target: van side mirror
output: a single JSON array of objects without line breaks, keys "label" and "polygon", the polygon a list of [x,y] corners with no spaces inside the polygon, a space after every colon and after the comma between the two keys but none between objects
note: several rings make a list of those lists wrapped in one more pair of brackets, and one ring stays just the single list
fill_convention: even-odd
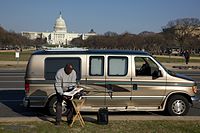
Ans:
[{"label": "van side mirror", "polygon": [[155,70],[152,74],[152,78],[153,80],[158,78],[163,76],[162,75],[162,74],[160,70]]}]

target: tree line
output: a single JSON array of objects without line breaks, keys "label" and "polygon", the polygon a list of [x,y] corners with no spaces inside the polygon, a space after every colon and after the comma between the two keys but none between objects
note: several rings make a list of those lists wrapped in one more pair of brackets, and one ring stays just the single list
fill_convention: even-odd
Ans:
[{"label": "tree line", "polygon": [[188,50],[198,53],[200,52],[200,23],[199,19],[195,18],[184,18],[182,19],[178,19],[170,21],[169,21],[167,25],[162,27],[162,31],[159,33],[148,32],[146,31],[136,35],[137,34],[132,34],[127,32],[122,34],[118,34],[110,31],[105,33],[104,35],[99,35],[90,37],[86,40],[82,40],[81,37],[72,40],[72,44],[75,46],[80,47],[84,47],[98,49],[123,49],[140,50],[144,50],[149,52],[153,54],[169,53],[171,48],[177,48],[181,51]]},{"label": "tree line", "polygon": [[[199,53],[200,49],[200,20],[197,18],[183,18],[170,21],[164,27],[163,25],[161,33],[156,33],[145,31],[139,34],[134,34],[126,32],[127,33],[120,34],[110,31],[107,32],[102,35],[91,36],[85,40],[82,40],[82,36],[71,41],[71,46],[79,47],[83,47],[97,49],[121,49],[140,50],[144,50],[149,52],[153,54],[159,54],[169,52],[169,48],[178,48],[183,51],[184,50],[189,50],[194,52]],[[13,32],[9,32],[4,29],[0,25],[0,47],[13,47],[24,48],[33,46],[36,47],[41,46],[47,44],[46,39],[38,38],[34,40],[31,40],[25,37],[18,33]]]},{"label": "tree line", "polygon": [[46,43],[44,39],[38,38],[34,40],[31,40],[23,36],[19,33],[15,33],[14,31],[7,31],[2,27],[0,25],[0,48],[3,49],[9,49],[22,48],[26,48],[34,46],[35,47],[40,46]]}]

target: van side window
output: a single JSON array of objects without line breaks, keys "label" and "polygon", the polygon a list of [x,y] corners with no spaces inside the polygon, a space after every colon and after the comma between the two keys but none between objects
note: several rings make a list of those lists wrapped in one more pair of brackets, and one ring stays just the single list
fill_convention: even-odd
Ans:
[{"label": "van side window", "polygon": [[91,56],[90,59],[89,74],[91,76],[103,76],[104,74],[104,57],[102,56]]},{"label": "van side window", "polygon": [[126,57],[108,57],[108,75],[111,76],[123,76],[127,75],[128,69],[128,58]]},{"label": "van side window", "polygon": [[44,76],[45,74],[45,79],[48,80],[55,80],[55,76],[58,70],[64,67],[65,67],[66,64],[71,64],[76,72],[77,76],[77,80],[80,80],[81,76],[81,59],[79,58],[75,58],[77,57],[73,58],[67,57],[68,58],[62,57],[57,57],[59,58],[55,57],[57,58],[53,57],[48,57],[50,58],[46,58],[45,61],[45,65],[44,70],[45,68],[44,72],[45,72]]},{"label": "van side window", "polygon": [[152,74],[155,70],[159,70],[158,66],[155,64],[156,63],[149,58],[147,57],[135,57],[135,68],[136,76],[152,76]]}]

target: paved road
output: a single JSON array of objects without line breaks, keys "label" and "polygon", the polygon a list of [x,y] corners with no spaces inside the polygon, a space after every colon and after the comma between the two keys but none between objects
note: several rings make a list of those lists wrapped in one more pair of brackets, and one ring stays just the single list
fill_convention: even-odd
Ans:
[{"label": "paved road", "polygon": [[[24,93],[24,71],[18,71],[14,70],[12,71],[0,71],[0,117],[10,117],[29,116],[44,116],[46,113],[44,109],[27,109],[23,107],[22,100],[25,94]],[[146,112],[125,112],[127,113],[122,112],[120,113],[113,113],[113,115],[123,115],[130,116],[128,115],[143,116],[147,116],[145,115],[151,116],[158,115],[162,115],[162,113]],[[200,71],[189,71],[185,70],[187,71],[179,71],[179,73],[182,73],[192,77],[194,79],[198,82],[199,87],[200,89]],[[188,114],[188,116],[200,116],[200,103],[199,106],[196,108],[191,108]]]},{"label": "paved road", "polygon": [[34,116],[37,114],[33,110],[27,109],[23,107],[23,102],[22,100],[25,94],[24,91],[24,71],[17,71],[13,70],[15,71],[1,71],[0,74],[0,113],[0,117],[6,117],[25,116]]}]

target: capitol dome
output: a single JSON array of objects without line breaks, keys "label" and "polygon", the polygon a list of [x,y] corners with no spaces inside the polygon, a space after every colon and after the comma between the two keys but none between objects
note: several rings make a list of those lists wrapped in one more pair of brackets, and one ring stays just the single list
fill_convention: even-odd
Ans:
[{"label": "capitol dome", "polygon": [[55,33],[56,32],[67,32],[67,30],[65,22],[63,18],[62,17],[61,12],[60,15],[56,20],[54,28]]}]

